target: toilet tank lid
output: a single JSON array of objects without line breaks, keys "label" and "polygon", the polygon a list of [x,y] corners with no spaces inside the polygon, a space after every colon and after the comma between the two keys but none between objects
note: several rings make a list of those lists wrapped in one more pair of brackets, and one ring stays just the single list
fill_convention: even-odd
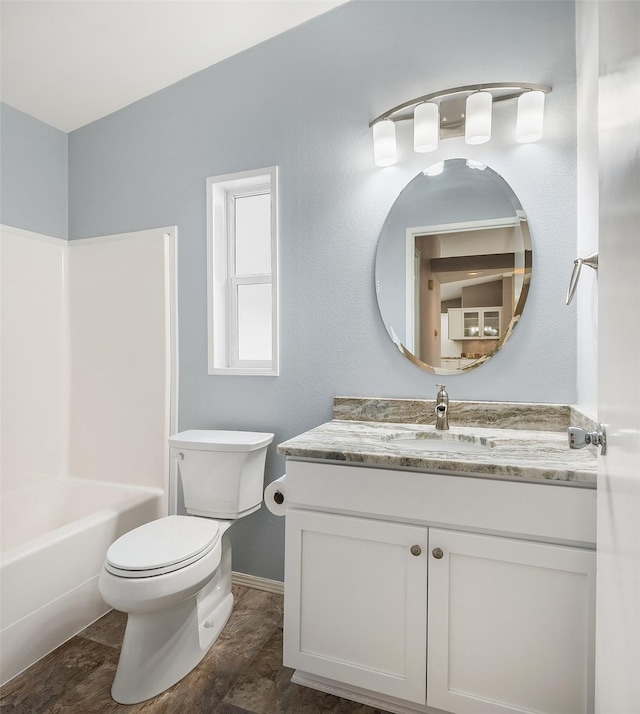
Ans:
[{"label": "toilet tank lid", "polygon": [[210,430],[187,430],[169,437],[169,443],[171,447],[185,449],[224,451],[250,451],[262,448],[270,444],[275,434],[269,433],[242,431]]}]

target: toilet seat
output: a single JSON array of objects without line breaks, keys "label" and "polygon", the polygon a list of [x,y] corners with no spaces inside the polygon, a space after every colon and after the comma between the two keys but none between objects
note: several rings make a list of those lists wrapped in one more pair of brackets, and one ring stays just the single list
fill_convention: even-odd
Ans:
[{"label": "toilet seat", "polygon": [[124,578],[149,578],[174,572],[198,561],[214,549],[220,539],[220,525],[216,520],[172,515],[143,525],[123,535],[112,544],[107,552],[105,569],[112,574]]}]

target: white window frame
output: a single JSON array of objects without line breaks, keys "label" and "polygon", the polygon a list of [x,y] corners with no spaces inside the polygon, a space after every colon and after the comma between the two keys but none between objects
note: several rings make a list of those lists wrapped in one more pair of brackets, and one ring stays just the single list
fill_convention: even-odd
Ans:
[{"label": "white window frame", "polygon": [[[277,376],[279,372],[278,249],[277,184],[277,167],[265,168],[207,178],[207,240],[208,324],[208,373],[213,375],[262,376]],[[235,199],[269,192],[271,197],[271,272],[257,275],[236,276],[234,263],[235,233],[234,209]],[[270,360],[238,360],[237,311],[237,290],[239,285],[254,285],[271,283],[272,309],[272,352]]]}]

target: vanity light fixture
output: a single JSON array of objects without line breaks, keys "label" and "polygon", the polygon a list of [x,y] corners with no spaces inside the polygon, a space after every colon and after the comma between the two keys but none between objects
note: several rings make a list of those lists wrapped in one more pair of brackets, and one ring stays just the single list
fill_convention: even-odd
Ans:
[{"label": "vanity light fixture", "polygon": [[375,163],[379,166],[388,166],[397,162],[395,122],[414,120],[414,150],[419,153],[433,151],[438,148],[440,139],[464,136],[467,144],[478,144],[490,141],[493,103],[518,98],[516,137],[519,143],[538,141],[542,136],[544,105],[544,95],[552,91],[550,86],[524,83],[490,83],[475,85],[468,85],[435,92],[407,101],[385,112],[369,123],[373,133]]}]

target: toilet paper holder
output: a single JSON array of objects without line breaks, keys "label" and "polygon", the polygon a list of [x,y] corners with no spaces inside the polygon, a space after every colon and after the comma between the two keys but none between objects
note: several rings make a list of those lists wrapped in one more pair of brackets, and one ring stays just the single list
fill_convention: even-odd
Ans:
[{"label": "toilet paper holder", "polygon": [[264,499],[266,507],[273,515],[282,516],[286,515],[287,494],[286,475],[284,475],[268,484],[264,492]]}]

